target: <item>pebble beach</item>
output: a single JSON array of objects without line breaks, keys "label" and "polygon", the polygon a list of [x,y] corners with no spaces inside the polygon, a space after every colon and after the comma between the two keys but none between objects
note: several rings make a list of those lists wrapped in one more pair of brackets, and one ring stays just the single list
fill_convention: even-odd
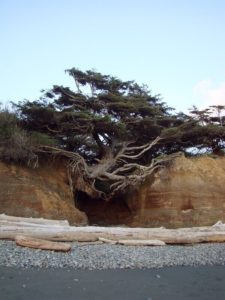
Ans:
[{"label": "pebble beach", "polygon": [[189,246],[157,246],[153,247],[145,246],[127,246],[103,244],[92,244],[72,243],[72,247],[71,251],[66,253],[49,251],[37,249],[33,249],[16,246],[15,241],[0,240],[0,266],[5,267],[32,268],[68,268],[80,270],[93,270],[116,269],[146,269],[167,267],[174,266],[205,266],[214,265],[221,266],[225,265],[225,243],[198,244]]}]

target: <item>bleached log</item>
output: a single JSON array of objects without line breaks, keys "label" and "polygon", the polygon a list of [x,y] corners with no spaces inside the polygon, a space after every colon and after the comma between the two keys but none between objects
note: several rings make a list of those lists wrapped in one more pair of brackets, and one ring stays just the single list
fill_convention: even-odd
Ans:
[{"label": "bleached log", "polygon": [[165,246],[166,244],[165,242],[158,240],[118,240],[117,243],[122,245],[131,246]]},{"label": "bleached log", "polygon": [[17,245],[25,247],[33,248],[37,249],[48,250],[59,251],[66,252],[70,251],[71,247],[71,245],[67,243],[63,243],[48,241],[49,240],[38,239],[31,237],[19,235],[15,237],[15,241]]},{"label": "bleached log", "polygon": [[0,227],[4,226],[5,227],[14,227],[16,226],[17,228],[22,227],[20,228],[25,228],[29,227],[34,228],[44,228],[48,227],[55,228],[68,228],[71,226],[62,224],[63,225],[57,224],[36,224],[36,223],[20,221],[20,222],[15,221],[11,222],[10,221],[0,220]]},{"label": "bleached log", "polygon": [[99,237],[99,241],[104,242],[102,243],[112,244],[116,244],[119,242],[115,240],[112,240],[104,238]]},{"label": "bleached log", "polygon": [[38,227],[22,226],[2,226],[0,228],[0,239],[15,239],[15,235],[20,235],[33,236],[31,237],[55,241],[96,241],[102,238],[112,240],[159,240],[169,244],[185,244],[205,242],[225,242],[225,230],[223,226],[207,227],[199,227],[175,229],[151,228],[131,228],[109,227],[96,227],[92,226],[82,227],[67,226],[69,227],[51,226],[42,226]]},{"label": "bleached log", "polygon": [[50,225],[65,226],[69,226],[69,222],[66,220],[53,220],[41,218],[29,218],[21,217],[9,216],[5,214],[0,214],[0,224],[4,222],[8,222],[8,224],[14,224],[12,223],[20,224],[18,223],[30,225],[31,226],[32,224],[43,225]]},{"label": "bleached log", "polygon": [[162,246],[166,245],[166,243],[162,241],[158,240],[112,240],[103,238],[99,238],[99,240],[105,243],[110,244],[117,244],[129,246]]},{"label": "bleached log", "polygon": [[85,242],[79,242],[78,244],[79,248],[80,246],[93,245],[99,245],[103,244],[103,242],[99,240],[95,241]]},{"label": "bleached log", "polygon": [[160,240],[167,244],[189,244],[205,242],[225,242],[225,226],[221,222],[212,226],[172,229],[166,229],[162,227],[158,228],[143,228],[111,227],[94,227],[96,226],[79,227],[69,226],[67,222],[42,219],[37,219],[23,218],[0,215],[0,239],[10,239],[14,240],[17,235],[24,235],[36,238],[54,241],[67,241],[94,242],[100,240],[100,239],[113,241],[124,240]]}]

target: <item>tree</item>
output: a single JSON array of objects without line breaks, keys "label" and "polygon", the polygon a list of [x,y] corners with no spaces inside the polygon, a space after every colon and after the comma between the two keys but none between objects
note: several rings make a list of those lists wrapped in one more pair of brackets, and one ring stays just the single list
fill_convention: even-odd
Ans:
[{"label": "tree", "polygon": [[[194,120],[196,120],[196,126],[191,134],[192,138],[191,138],[196,148],[202,149],[206,148],[215,154],[222,154],[225,152],[221,151],[225,148],[225,126],[224,119],[221,113],[224,110],[225,106],[219,105],[215,105],[205,109],[199,110],[195,105],[191,111],[189,112],[194,116]],[[214,114],[216,110],[216,115]]]},{"label": "tree", "polygon": [[213,108],[213,111],[216,111],[217,115],[217,119],[214,117],[212,117],[212,120],[215,121],[213,122],[218,121],[221,127],[224,125],[225,125],[225,119],[223,115],[222,117],[222,111],[225,111],[225,105],[213,105],[209,107]]},{"label": "tree", "polygon": [[209,109],[200,111],[194,106],[191,116],[181,113],[177,114],[161,100],[159,95],[153,96],[146,85],[139,85],[134,81],[123,81],[115,77],[90,70],[85,72],[74,68],[66,71],[74,79],[76,90],[74,91],[67,87],[55,86],[51,89],[44,91],[40,99],[35,101],[25,101],[16,105],[21,126],[26,130],[43,134],[56,141],[56,146],[43,145],[37,147],[37,153],[46,153],[65,156],[68,161],[68,174],[71,187],[88,194],[92,197],[100,197],[111,198],[131,188],[135,188],[147,178],[153,178],[154,172],[159,168],[170,162],[176,156],[179,151],[187,151],[191,146],[199,149],[210,148],[214,152],[224,148],[225,132],[225,126],[219,126],[212,121]]},{"label": "tree", "polygon": [[199,124],[203,126],[209,123],[209,119],[210,109],[208,108],[201,110],[198,109],[197,106],[193,105],[193,107],[189,110],[191,115],[193,116],[193,119],[197,120]]},{"label": "tree", "polygon": [[[117,78],[92,71],[83,72],[77,69],[71,69],[66,72],[74,78],[77,91],[73,91],[67,87],[55,86],[50,90],[44,91],[41,99],[33,102],[25,101],[17,105],[19,117],[24,128],[47,135],[57,141],[57,147],[44,146],[39,147],[38,151],[58,155],[62,155],[69,160],[69,174],[71,186],[75,186],[78,190],[84,191],[93,197],[104,197],[109,198],[125,190],[129,187],[134,187],[144,181],[146,177],[151,177],[156,169],[173,158],[169,157],[155,159],[162,154],[162,139],[160,135],[164,129],[182,123],[170,113],[171,109],[157,96],[152,96],[146,86],[141,86],[132,80],[124,82]],[[85,93],[89,85],[91,93]]]}]

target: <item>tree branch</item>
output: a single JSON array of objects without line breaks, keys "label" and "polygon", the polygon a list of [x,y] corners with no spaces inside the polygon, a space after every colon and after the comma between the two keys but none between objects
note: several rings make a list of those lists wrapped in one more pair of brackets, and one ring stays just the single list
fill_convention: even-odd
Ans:
[{"label": "tree branch", "polygon": [[[136,159],[140,158],[143,154],[149,150],[155,145],[157,144],[159,140],[162,140],[160,139],[162,138],[158,137],[151,142],[150,143],[143,146],[137,147],[126,147],[123,152],[123,153],[118,156],[121,157],[129,159]],[[138,149],[143,149],[143,150],[139,152],[139,153],[135,155],[132,155],[124,154],[130,151],[136,150],[140,150]]]}]

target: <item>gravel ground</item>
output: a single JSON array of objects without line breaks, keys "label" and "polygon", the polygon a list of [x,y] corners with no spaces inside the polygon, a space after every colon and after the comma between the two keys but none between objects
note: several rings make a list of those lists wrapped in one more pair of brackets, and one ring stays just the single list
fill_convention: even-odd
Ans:
[{"label": "gravel ground", "polygon": [[101,244],[95,245],[82,245],[78,243],[73,243],[71,251],[67,253],[56,252],[25,248],[16,246],[14,241],[10,241],[0,240],[0,266],[30,268],[30,267],[39,268],[61,268],[84,269],[93,270],[127,268],[131,269],[144,268],[158,268],[168,266],[189,266],[212,265],[225,265],[225,243],[217,244],[199,244],[192,246],[173,246],[151,247],[128,246]]}]

